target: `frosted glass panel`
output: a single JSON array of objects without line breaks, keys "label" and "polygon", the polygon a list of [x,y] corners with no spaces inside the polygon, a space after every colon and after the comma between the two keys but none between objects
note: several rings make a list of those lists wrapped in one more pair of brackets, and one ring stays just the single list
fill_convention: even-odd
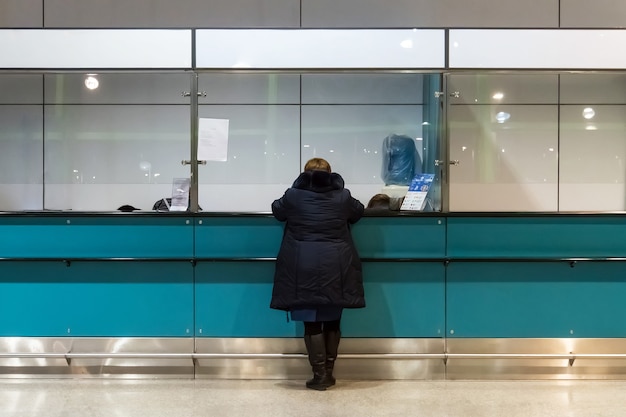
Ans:
[{"label": "frosted glass panel", "polygon": [[42,177],[43,154],[42,139],[42,106],[32,105],[0,105],[0,211],[39,210],[43,208],[42,200],[43,196]]},{"label": "frosted glass panel", "polygon": [[[558,103],[558,75],[554,74],[542,75],[498,74],[481,75],[471,74],[465,75],[461,74],[450,77],[450,82],[448,87],[451,94],[449,98],[450,104],[551,104]],[[459,92],[458,97],[453,96],[453,92]]]},{"label": "frosted glass panel", "polygon": [[200,97],[199,102],[203,104],[298,104],[300,99],[300,76],[293,74],[200,74],[198,81],[198,88],[200,92],[206,92],[206,97]]},{"label": "frosted glass panel", "polygon": [[[185,74],[156,74],[152,73],[138,74],[84,73],[86,74],[51,74],[45,76],[45,103],[50,104],[189,104],[189,97],[183,97],[182,93],[190,90],[190,76]],[[89,83],[88,78],[95,79],[98,87],[91,89],[87,87]]]},{"label": "frosted glass panel", "polygon": [[[459,163],[450,167],[450,211],[548,211],[557,209],[558,129],[558,107],[545,105],[528,106],[518,105],[450,105],[449,116],[450,159]],[[509,118],[503,119],[502,114],[507,114]]]},{"label": "frosted glass panel", "polygon": [[626,74],[563,74],[560,78],[560,92],[562,104],[626,104]]},{"label": "frosted glass panel", "polygon": [[192,63],[191,54],[192,45],[191,30],[133,30],[95,29],[56,30],[44,29],[0,29],[0,68],[54,68],[58,69],[93,68],[111,68],[115,69],[126,68],[160,68],[183,69],[190,68]]},{"label": "frosted glass panel", "polygon": [[445,34],[444,30],[424,29],[353,29],[329,30],[309,29],[305,30],[283,29],[278,30],[264,29],[224,30],[218,29],[198,29],[196,33],[197,68],[265,69],[354,68],[443,68],[445,64]]},{"label": "frosted glass panel", "polygon": [[449,31],[449,68],[537,69],[626,69],[626,55],[622,53],[626,40],[626,32],[621,30],[584,30],[494,29],[476,30],[472,29],[457,29]]},{"label": "frosted glass panel", "polygon": [[380,193],[384,184],[381,178],[383,140],[392,133],[406,135],[416,139],[416,147],[422,154],[422,105],[393,105],[377,106],[373,105],[351,106],[335,105],[331,106],[309,105],[302,108],[302,160],[305,161],[313,157],[321,157],[327,159],[334,170],[343,176],[347,186],[354,192],[358,189],[353,186],[362,184],[356,197],[367,203],[373,194]]},{"label": "frosted glass panel", "polygon": [[42,101],[42,91],[43,79],[42,75],[12,74],[2,74],[0,77],[0,104],[40,104]]},{"label": "frosted glass panel", "polygon": [[422,104],[423,75],[419,74],[304,74],[302,78],[302,104]]},{"label": "frosted glass panel", "polygon": [[[189,177],[189,168],[181,166],[181,161],[190,156],[189,111],[188,106],[91,105],[87,106],[61,105],[47,105],[45,109],[45,181],[47,189],[56,192],[46,192],[46,209],[98,210],[103,211],[114,210],[122,204],[130,204],[143,209],[151,209],[153,202],[162,197],[171,195],[171,182],[174,177]],[[155,187],[158,183],[166,186]],[[144,186],[137,189],[138,183]]]}]

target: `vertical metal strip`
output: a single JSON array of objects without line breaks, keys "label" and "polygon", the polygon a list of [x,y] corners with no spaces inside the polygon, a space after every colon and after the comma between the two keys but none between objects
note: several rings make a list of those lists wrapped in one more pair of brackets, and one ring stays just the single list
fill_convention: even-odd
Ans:
[{"label": "vertical metal strip", "polygon": [[438,159],[442,160],[444,164],[441,168],[441,188],[440,192],[441,200],[441,211],[448,214],[450,207],[450,193],[449,189],[450,185],[449,177],[450,165],[449,141],[448,110],[449,94],[448,89],[449,65],[449,60],[450,52],[449,48],[450,38],[450,30],[446,28],[444,41],[445,55],[445,69],[441,76],[441,91],[444,93],[438,103],[440,112],[439,128],[440,139],[440,154]]},{"label": "vertical metal strip", "polygon": [[439,122],[440,124],[440,140],[441,148],[440,153],[441,157],[440,158],[443,162],[443,166],[440,166],[441,172],[441,211],[447,214],[450,210],[450,158],[448,109],[449,101],[448,83],[449,73],[442,73],[441,90],[444,93],[439,101],[440,111],[441,117]]},{"label": "vertical metal strip", "polygon": [[41,74],[42,80],[42,96],[41,105],[42,127],[42,141],[41,145],[42,149],[42,153],[41,168],[42,168],[41,175],[42,187],[41,191],[42,195],[42,202],[41,206],[42,210],[46,210],[46,188],[47,190],[45,179],[46,181],[46,119],[46,78],[45,74]]},{"label": "vertical metal strip", "polygon": [[560,195],[561,183],[561,140],[561,74],[557,74],[557,178],[556,176],[557,192],[556,211],[560,213],[561,207]]},{"label": "vertical metal strip", "polygon": [[191,140],[190,167],[191,171],[189,211],[195,213],[199,212],[198,197],[198,116],[198,74],[194,71],[191,75],[190,98],[190,113],[191,117],[190,122]]}]

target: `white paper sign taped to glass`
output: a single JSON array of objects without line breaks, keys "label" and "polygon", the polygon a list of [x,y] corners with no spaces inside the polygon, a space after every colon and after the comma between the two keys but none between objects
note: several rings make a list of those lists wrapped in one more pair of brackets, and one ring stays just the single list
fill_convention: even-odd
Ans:
[{"label": "white paper sign taped to glass", "polygon": [[198,150],[198,160],[213,161],[227,161],[228,138],[229,128],[229,119],[200,118],[199,123]]},{"label": "white paper sign taped to glass", "polygon": [[401,210],[405,210],[420,211],[424,209],[428,192],[432,185],[434,178],[434,174],[418,174],[412,180],[406,195],[401,206]]},{"label": "white paper sign taped to glass", "polygon": [[187,211],[189,202],[190,178],[174,178],[172,186],[172,197],[170,206],[169,211]]}]

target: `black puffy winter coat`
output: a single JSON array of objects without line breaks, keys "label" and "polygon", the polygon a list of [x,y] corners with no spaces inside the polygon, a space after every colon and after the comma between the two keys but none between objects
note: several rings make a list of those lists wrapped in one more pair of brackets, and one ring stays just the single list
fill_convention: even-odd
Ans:
[{"label": "black puffy winter coat", "polygon": [[350,225],[358,221],[363,213],[365,207],[344,188],[344,182],[340,174],[321,171],[307,171],[302,173],[280,199],[275,200],[272,205],[272,211],[276,219],[286,222],[283,238],[277,259],[272,297],[270,307],[281,310],[289,310],[322,306],[336,306],[348,308],[360,308],[365,306],[361,261],[351,236]]}]

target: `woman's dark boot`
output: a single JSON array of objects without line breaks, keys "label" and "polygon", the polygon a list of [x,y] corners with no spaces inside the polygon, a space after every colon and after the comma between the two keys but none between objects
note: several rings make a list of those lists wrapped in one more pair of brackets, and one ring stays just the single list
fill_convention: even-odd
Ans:
[{"label": "woman's dark boot", "polygon": [[306,387],[311,389],[323,391],[332,385],[327,376],[326,365],[326,350],[324,333],[313,335],[305,335],[304,337],[305,345],[307,349],[309,360],[313,373],[313,378],[307,381],[306,382]]},{"label": "woman's dark boot", "polygon": [[338,348],[341,336],[341,332],[338,330],[332,330],[326,331],[325,329],[324,334],[326,349],[326,360],[325,364],[327,377],[329,382],[331,386],[336,384],[336,380],[333,376],[333,371],[335,363],[338,353]]}]

